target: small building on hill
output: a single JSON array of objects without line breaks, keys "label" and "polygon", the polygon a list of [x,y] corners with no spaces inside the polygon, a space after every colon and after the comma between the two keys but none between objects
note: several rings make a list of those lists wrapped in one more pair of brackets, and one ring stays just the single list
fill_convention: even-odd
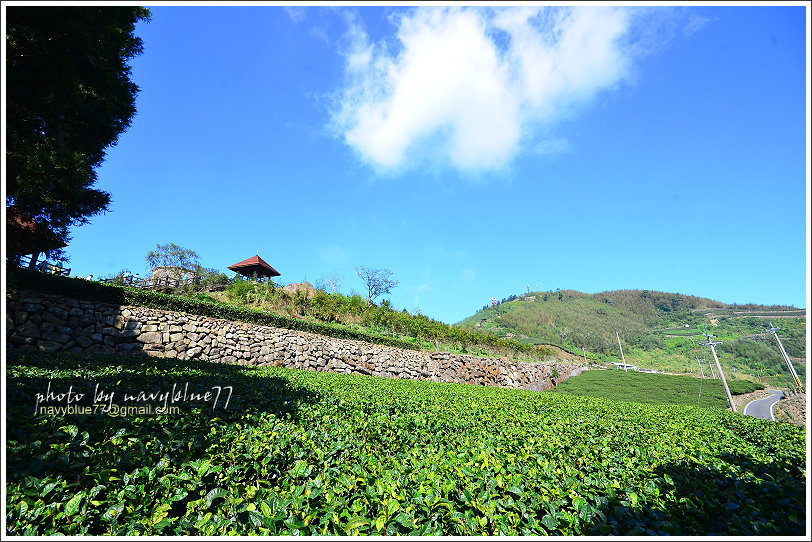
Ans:
[{"label": "small building on hill", "polygon": [[257,255],[229,266],[228,269],[234,271],[247,278],[257,280],[269,280],[273,277],[282,275],[279,272]]}]

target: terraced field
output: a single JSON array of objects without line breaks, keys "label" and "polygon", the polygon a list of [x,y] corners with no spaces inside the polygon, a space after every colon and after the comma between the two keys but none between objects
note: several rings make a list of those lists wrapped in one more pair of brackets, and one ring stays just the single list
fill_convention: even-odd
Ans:
[{"label": "terraced field", "polygon": [[[767,422],[713,408],[645,405],[548,393],[288,370],[147,359],[25,353],[9,356],[7,372],[7,534],[184,534],[347,535],[370,534],[520,535],[641,534],[702,535],[803,535],[805,531],[805,446],[802,428]],[[83,415],[35,414],[35,406],[64,404],[57,394],[115,392],[111,403],[126,406],[123,395],[186,389],[196,392],[234,387],[226,409],[224,399],[178,400],[175,414],[111,416],[99,412]],[[74,397],[74,406],[98,402]]]},{"label": "terraced field", "polygon": [[[727,399],[721,380],[695,378],[690,376],[642,373],[635,371],[628,372],[616,369],[608,370],[590,370],[568,379],[554,388],[555,392],[581,396],[659,405],[681,405],[719,408],[723,409],[728,408]],[[745,380],[732,380],[728,383],[732,396],[750,393],[765,387],[760,384]]]}]

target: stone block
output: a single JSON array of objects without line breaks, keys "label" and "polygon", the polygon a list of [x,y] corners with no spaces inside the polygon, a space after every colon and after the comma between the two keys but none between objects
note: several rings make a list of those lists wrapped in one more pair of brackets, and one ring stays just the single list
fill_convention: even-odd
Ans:
[{"label": "stone block", "polygon": [[202,348],[198,347],[194,347],[189,349],[186,353],[187,359],[191,359],[195,357],[202,352]]},{"label": "stone block", "polygon": [[65,318],[61,318],[57,315],[53,313],[48,311],[41,314],[43,321],[51,323],[55,325],[61,326],[65,324]]},{"label": "stone block", "polygon": [[48,312],[52,314],[61,320],[66,320],[64,319],[68,317],[68,311],[67,311],[61,307],[52,307],[48,309]]},{"label": "stone block", "polygon": [[78,325],[84,326],[88,326],[92,325],[96,323],[96,316],[91,312],[89,313],[85,313],[78,318]]},{"label": "stone block", "polygon": [[142,351],[142,345],[139,343],[122,343],[115,346],[115,352],[118,353],[125,353],[123,354],[138,352]]},{"label": "stone block", "polygon": [[18,336],[36,338],[40,338],[40,328],[33,321],[29,320],[14,329],[14,334]]},{"label": "stone block", "polygon": [[71,335],[64,333],[60,330],[56,330],[41,334],[41,338],[45,341],[52,342],[57,342],[61,344],[68,343],[71,339]]},{"label": "stone block", "polygon": [[138,338],[139,342],[151,344],[156,343],[162,343],[162,334],[157,331],[151,331],[149,332],[141,333]]},{"label": "stone block", "polygon": [[94,342],[90,337],[84,336],[80,336],[76,339],[76,343],[77,343],[84,348],[91,346]]},{"label": "stone block", "polygon": [[62,343],[60,342],[45,340],[40,340],[37,344],[37,348],[41,351],[54,352],[58,351],[62,349]]}]

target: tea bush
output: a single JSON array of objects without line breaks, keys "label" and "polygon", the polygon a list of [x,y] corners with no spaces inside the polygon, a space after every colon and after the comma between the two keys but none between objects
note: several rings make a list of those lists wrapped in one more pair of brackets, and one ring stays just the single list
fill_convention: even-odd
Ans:
[{"label": "tea bush", "polygon": [[[554,388],[555,392],[582,396],[597,397],[621,401],[630,401],[648,404],[670,404],[722,408],[727,408],[727,399],[721,380],[709,379],[701,379],[688,376],[644,373],[635,371],[627,372],[615,369],[608,370],[590,370],[568,379]],[[732,380],[728,382],[731,395],[747,394],[764,388],[763,385],[745,380]]]},{"label": "tea bush", "polygon": [[[684,406],[654,406],[540,392],[209,363],[78,355],[10,354],[7,369],[7,534],[12,535],[487,535],[804,535],[805,527],[806,450],[803,429],[713,409]],[[213,409],[206,403],[181,404],[178,414],[120,417],[99,414],[52,416],[33,414],[37,393],[94,390],[94,386],[120,394],[172,389],[187,383],[196,390],[233,385],[229,407]]]}]

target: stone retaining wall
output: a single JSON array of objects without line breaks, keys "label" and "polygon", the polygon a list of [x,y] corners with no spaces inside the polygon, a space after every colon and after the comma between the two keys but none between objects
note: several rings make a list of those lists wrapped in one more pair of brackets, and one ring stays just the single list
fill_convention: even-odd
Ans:
[{"label": "stone retaining wall", "polygon": [[156,309],[89,302],[48,294],[18,291],[7,298],[6,327],[8,347],[23,350],[61,351],[140,355],[183,360],[203,360],[251,365],[270,365],[324,371],[540,390],[550,389],[558,382],[580,373],[583,367],[572,363],[538,363],[516,362],[507,358],[487,358],[438,352],[415,351],[351,340],[334,338],[310,333]]}]

